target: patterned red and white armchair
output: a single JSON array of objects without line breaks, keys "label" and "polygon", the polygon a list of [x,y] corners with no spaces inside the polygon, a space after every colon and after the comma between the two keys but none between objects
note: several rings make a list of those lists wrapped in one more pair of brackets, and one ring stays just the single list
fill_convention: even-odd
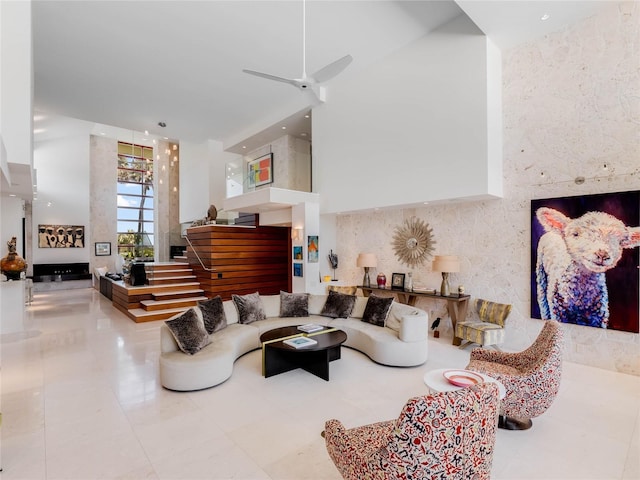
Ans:
[{"label": "patterned red and white armchair", "polygon": [[345,429],[341,422],[335,419],[327,421],[325,427],[325,437],[328,453],[344,479],[352,480],[441,479],[454,480],[489,479],[492,464],[498,417],[499,393],[495,383],[484,383],[450,392],[443,392],[410,399],[404,407],[398,419],[349,429]]},{"label": "patterned red and white armchair", "polygon": [[532,345],[524,351],[512,353],[486,350],[478,348],[472,350],[470,361],[466,369],[486,374],[496,379],[503,384],[506,390],[506,396],[500,403],[500,427],[512,430],[522,430],[530,428],[532,424],[531,419],[544,413],[552,404],[559,390],[562,371],[562,353],[563,333],[557,321],[547,320],[540,333]]}]

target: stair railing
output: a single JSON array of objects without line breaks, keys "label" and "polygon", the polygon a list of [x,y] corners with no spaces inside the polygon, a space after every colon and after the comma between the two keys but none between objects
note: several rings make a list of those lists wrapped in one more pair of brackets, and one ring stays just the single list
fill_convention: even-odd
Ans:
[{"label": "stair railing", "polygon": [[186,231],[182,233],[182,237],[185,238],[187,242],[192,249],[198,261],[202,268],[206,271],[211,272],[215,271],[215,269],[214,268],[206,267],[198,254],[196,247],[193,245],[189,238],[187,232],[186,234]]}]

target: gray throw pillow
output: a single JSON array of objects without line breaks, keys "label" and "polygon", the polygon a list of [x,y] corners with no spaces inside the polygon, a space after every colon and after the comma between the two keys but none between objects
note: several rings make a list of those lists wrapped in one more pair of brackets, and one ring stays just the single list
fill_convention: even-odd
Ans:
[{"label": "gray throw pillow", "polygon": [[223,329],[227,326],[227,320],[223,306],[223,302],[221,296],[217,296],[213,298],[203,301],[198,301],[198,305],[202,312],[205,329],[209,335]]},{"label": "gray throw pillow", "polygon": [[362,319],[362,321],[379,326],[385,326],[385,323],[391,309],[393,301],[393,297],[382,297],[371,295],[368,299]]},{"label": "gray throw pillow", "polygon": [[245,295],[237,295],[233,294],[232,298],[238,311],[239,323],[244,324],[248,324],[257,321],[266,319],[266,316],[263,304],[258,292]]},{"label": "gray throw pillow", "polygon": [[165,322],[172,334],[181,350],[185,353],[192,355],[199,351],[210,343],[209,337],[202,320],[194,308],[190,308],[189,310],[170,319]]},{"label": "gray throw pillow", "polygon": [[353,310],[356,300],[356,295],[349,295],[329,290],[327,299],[319,315],[334,318],[348,318]]},{"label": "gray throw pillow", "polygon": [[280,293],[280,317],[309,317],[308,307],[309,293],[290,293],[282,291]]}]

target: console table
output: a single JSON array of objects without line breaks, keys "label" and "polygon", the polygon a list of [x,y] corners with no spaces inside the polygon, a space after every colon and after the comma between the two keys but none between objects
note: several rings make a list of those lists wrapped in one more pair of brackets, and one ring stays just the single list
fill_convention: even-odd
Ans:
[{"label": "console table", "polygon": [[430,298],[446,301],[453,329],[453,345],[459,346],[462,340],[455,336],[456,326],[458,319],[462,320],[466,317],[470,296],[462,294],[454,294],[447,296],[443,296],[438,293],[431,293],[411,291],[412,292],[398,289],[359,286],[366,298],[373,292],[382,292],[395,294],[399,302],[405,304],[414,306],[418,298]]}]

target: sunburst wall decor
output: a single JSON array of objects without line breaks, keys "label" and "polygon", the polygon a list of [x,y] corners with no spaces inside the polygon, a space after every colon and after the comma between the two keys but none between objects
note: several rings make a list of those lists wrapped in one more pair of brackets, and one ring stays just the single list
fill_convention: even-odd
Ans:
[{"label": "sunburst wall decor", "polygon": [[428,224],[415,217],[405,220],[403,225],[396,228],[393,239],[393,247],[396,255],[400,262],[412,267],[422,265],[432,253],[436,242],[433,238],[432,231]]}]

